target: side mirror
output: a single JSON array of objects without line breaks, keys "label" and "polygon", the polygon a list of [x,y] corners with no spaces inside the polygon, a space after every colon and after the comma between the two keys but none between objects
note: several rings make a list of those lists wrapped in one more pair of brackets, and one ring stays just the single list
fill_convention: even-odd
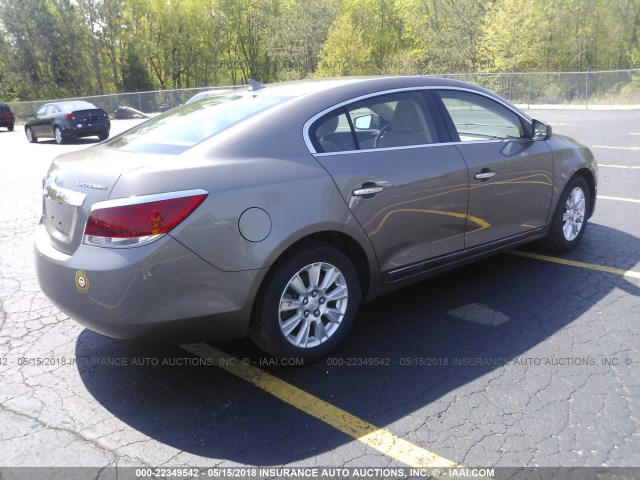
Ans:
[{"label": "side mirror", "polygon": [[355,118],[354,123],[354,127],[361,130],[368,129],[372,128],[373,119],[373,115],[371,114],[367,114],[369,115],[366,115]]},{"label": "side mirror", "polygon": [[532,140],[546,140],[550,138],[552,133],[552,129],[551,126],[544,123],[540,121],[534,119],[532,125]]}]

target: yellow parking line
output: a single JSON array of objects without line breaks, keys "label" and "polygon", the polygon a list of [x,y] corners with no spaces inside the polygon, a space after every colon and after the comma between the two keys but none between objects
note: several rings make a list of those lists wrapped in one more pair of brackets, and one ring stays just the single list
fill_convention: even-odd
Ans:
[{"label": "yellow parking line", "polygon": [[633,135],[640,135],[640,132],[631,132],[628,134]]},{"label": "yellow parking line", "polygon": [[640,279],[640,272],[638,272],[588,263],[565,259],[555,257],[520,251],[511,250],[505,253],[519,256],[555,263],[598,271],[600,272],[609,273],[629,278]]},{"label": "yellow parking line", "polygon": [[314,417],[389,457],[415,468],[441,468],[450,469],[460,466],[456,463],[398,437],[386,429],[377,427],[278,378],[233,356],[206,344],[182,345],[185,350],[202,358],[211,359],[222,369],[248,382],[292,406]]},{"label": "yellow parking line", "polygon": [[622,165],[604,164],[598,164],[598,167],[612,168],[627,169],[640,169],[640,166],[630,166]]},{"label": "yellow parking line", "polygon": [[598,199],[609,200],[627,202],[636,203],[640,203],[640,199],[635,199],[619,197],[615,197],[598,195],[597,197]]},{"label": "yellow parking line", "polygon": [[592,148],[616,149],[619,150],[625,150],[640,151],[640,147],[633,147],[613,146],[593,145]]}]

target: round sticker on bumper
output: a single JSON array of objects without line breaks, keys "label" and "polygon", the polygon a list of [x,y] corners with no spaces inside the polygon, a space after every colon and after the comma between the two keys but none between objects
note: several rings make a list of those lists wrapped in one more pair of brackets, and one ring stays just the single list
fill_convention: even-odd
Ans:
[{"label": "round sticker on bumper", "polygon": [[84,293],[88,290],[89,286],[89,281],[87,276],[85,272],[80,270],[76,272],[75,279],[76,288],[77,288],[79,292]]}]

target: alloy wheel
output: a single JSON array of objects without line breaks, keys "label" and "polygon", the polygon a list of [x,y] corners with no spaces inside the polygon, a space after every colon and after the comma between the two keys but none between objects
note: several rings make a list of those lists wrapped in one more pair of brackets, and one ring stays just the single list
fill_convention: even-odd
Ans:
[{"label": "alloy wheel", "polygon": [[586,201],[584,191],[579,187],[575,187],[567,198],[565,205],[565,210],[563,216],[563,224],[562,228],[564,237],[568,241],[573,241],[579,234],[585,221]]},{"label": "alloy wheel", "polygon": [[326,341],[338,330],[347,310],[348,298],[348,292],[347,283],[343,274],[339,269],[329,263],[318,262],[306,266],[297,272],[288,282],[281,297],[279,305],[279,324],[282,333],[289,343],[299,348],[312,348]]}]

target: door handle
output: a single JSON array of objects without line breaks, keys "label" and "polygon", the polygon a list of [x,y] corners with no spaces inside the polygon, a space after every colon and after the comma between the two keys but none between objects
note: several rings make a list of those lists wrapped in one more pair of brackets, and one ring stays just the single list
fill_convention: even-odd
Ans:
[{"label": "door handle", "polygon": [[495,176],[495,172],[494,172],[487,170],[483,170],[482,172],[478,173],[476,173],[474,177],[477,179],[485,180]]},{"label": "door handle", "polygon": [[353,190],[352,193],[355,196],[361,196],[374,195],[382,191],[384,187],[378,186],[369,186],[371,187],[366,187],[358,188]]}]

